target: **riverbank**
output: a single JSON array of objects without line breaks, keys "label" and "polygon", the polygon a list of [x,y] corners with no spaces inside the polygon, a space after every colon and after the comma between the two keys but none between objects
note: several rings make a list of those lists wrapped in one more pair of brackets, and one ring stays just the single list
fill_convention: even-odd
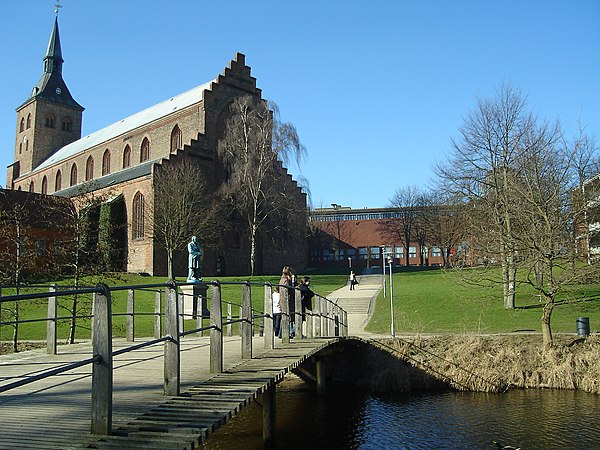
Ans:
[{"label": "riverbank", "polygon": [[[381,348],[401,359],[410,362],[410,368],[390,370],[379,366],[375,377],[369,384],[372,391],[398,390],[393,387],[406,386],[406,381],[400,382],[399,377],[409,377],[413,388],[431,386],[431,379],[445,382],[453,388],[466,391],[499,392],[512,388],[538,388],[577,389],[591,393],[600,394],[600,339],[597,335],[583,339],[573,335],[560,335],[555,337],[555,347],[548,349],[543,349],[541,335],[499,335],[475,336],[463,335],[425,336],[377,340]],[[419,373],[424,384],[420,384],[414,369]]]}]

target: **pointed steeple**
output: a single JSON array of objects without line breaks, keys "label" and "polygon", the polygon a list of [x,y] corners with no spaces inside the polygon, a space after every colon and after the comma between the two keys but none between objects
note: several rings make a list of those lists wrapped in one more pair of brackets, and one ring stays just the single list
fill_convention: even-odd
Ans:
[{"label": "pointed steeple", "polygon": [[55,72],[60,75],[62,72],[62,64],[64,61],[62,57],[58,24],[58,14],[55,19],[54,26],[50,38],[45,58],[44,59],[44,73],[50,73]]},{"label": "pointed steeple", "polygon": [[30,97],[22,106],[26,104],[35,98],[41,98],[53,102],[69,106],[82,111],[84,108],[75,101],[71,95],[62,77],[62,68],[63,62],[58,23],[58,14],[55,19],[44,60],[44,71],[39,81],[33,89]]}]

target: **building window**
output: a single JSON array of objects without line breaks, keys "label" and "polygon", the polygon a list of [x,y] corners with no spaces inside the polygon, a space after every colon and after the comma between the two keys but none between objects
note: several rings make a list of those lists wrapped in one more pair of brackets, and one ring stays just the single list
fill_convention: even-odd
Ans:
[{"label": "building window", "polygon": [[45,119],[45,127],[48,128],[55,128],[55,121],[53,116],[52,115],[48,115]]},{"label": "building window", "polygon": [[45,256],[46,252],[45,240],[44,239],[41,239],[37,240],[37,255],[41,257]]},{"label": "building window", "polygon": [[348,248],[350,249],[346,249],[346,253],[347,257],[354,259],[356,256],[356,249],[352,248]]},{"label": "building window", "polygon": [[359,253],[359,259],[364,260],[364,259],[368,259],[368,251],[367,247],[361,247],[358,249]]},{"label": "building window", "polygon": [[71,130],[71,119],[68,117],[64,117],[66,118],[63,118],[61,127],[62,131],[65,131],[70,132]]},{"label": "building window", "polygon": [[29,150],[28,149],[28,140],[27,136],[24,136],[22,140],[22,144],[20,146],[20,151],[21,153],[22,146],[24,143],[25,151]]},{"label": "building window", "polygon": [[394,258],[401,259],[405,258],[404,257],[404,247],[402,246],[395,246],[394,249]]},{"label": "building window", "polygon": [[20,122],[20,124],[19,131],[22,132],[25,130],[25,118],[22,118]]},{"label": "building window", "polygon": [[47,190],[48,186],[47,178],[45,175],[42,180],[41,193],[43,194],[47,194]]},{"label": "building window", "polygon": [[60,191],[62,188],[62,177],[61,172],[59,169],[56,174],[55,183],[55,192]]},{"label": "building window", "polygon": [[433,246],[431,250],[431,256],[434,257],[441,257],[441,248],[436,246]]},{"label": "building window", "polygon": [[133,198],[133,206],[132,229],[132,238],[139,240],[144,238],[144,196],[138,191]]},{"label": "building window", "polygon": [[370,247],[370,258],[373,259],[379,259],[380,257],[380,248],[378,247]]},{"label": "building window", "polygon": [[409,246],[409,258],[416,258],[417,254],[417,251],[416,246]]},{"label": "building window", "polygon": [[181,147],[182,139],[181,130],[178,125],[175,125],[175,126],[172,131],[171,135],[170,144],[170,152],[173,153],[178,149]]},{"label": "building window", "polygon": [[89,181],[93,179],[94,167],[94,161],[92,157],[91,156],[87,158],[86,166],[86,170],[85,181]]},{"label": "building window", "polygon": [[26,129],[29,129],[31,126],[31,114],[28,114],[26,124]]},{"label": "building window", "polygon": [[76,164],[74,162],[71,168],[70,179],[70,186],[72,186],[76,185],[78,181],[77,168]]},{"label": "building window", "polygon": [[29,187],[29,192],[34,192],[34,183],[35,182],[31,181]]},{"label": "building window", "polygon": [[110,174],[110,152],[108,149],[104,152],[103,156],[102,169],[102,176]]},{"label": "building window", "polygon": [[131,163],[131,147],[127,144],[123,152],[123,159],[122,168],[124,169],[130,167]]},{"label": "building window", "polygon": [[148,139],[146,138],[145,137],[141,145],[140,162],[143,162],[149,160],[150,156],[150,143]]},{"label": "building window", "polygon": [[336,261],[340,261],[344,260],[345,256],[344,255],[344,249],[336,249],[335,252],[335,257]]},{"label": "building window", "polygon": [[330,249],[324,249],[323,252],[323,261],[333,261],[334,259],[334,250]]}]

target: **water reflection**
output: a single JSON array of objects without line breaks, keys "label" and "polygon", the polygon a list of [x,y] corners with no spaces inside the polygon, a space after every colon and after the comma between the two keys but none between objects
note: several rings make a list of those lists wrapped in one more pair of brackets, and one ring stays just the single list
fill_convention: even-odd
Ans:
[{"label": "water reflection", "polygon": [[[513,390],[503,394],[462,393],[454,392],[403,395],[376,395],[344,391],[319,398],[309,386],[298,380],[288,379],[278,386],[277,403],[277,440],[279,449],[495,449],[494,441],[526,449],[600,449],[600,428],[597,417],[600,412],[600,396],[573,391],[545,390]],[[205,446],[205,450],[248,449],[262,449],[262,418],[260,406],[256,404],[246,409],[213,436]]]}]

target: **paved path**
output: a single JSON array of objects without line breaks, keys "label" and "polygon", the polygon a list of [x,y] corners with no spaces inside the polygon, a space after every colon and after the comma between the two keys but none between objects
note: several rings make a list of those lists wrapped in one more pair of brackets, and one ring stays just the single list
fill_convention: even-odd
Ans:
[{"label": "paved path", "polygon": [[364,331],[364,328],[371,316],[375,304],[375,300],[379,292],[382,288],[382,275],[364,275],[358,277],[359,283],[354,290],[350,290],[348,285],[333,292],[327,297],[342,307],[348,314],[349,336],[366,336],[369,334]]}]

